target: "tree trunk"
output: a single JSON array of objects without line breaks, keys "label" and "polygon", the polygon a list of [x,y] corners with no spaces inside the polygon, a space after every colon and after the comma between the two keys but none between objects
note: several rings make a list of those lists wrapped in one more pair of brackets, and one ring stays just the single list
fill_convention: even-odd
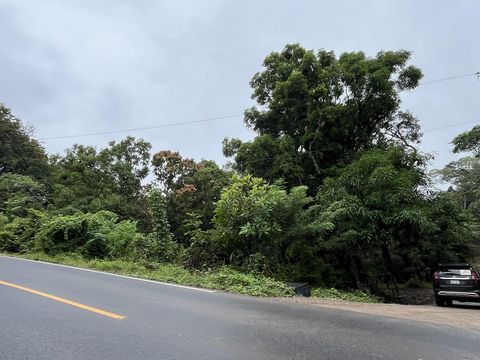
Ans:
[{"label": "tree trunk", "polygon": [[391,256],[388,246],[386,242],[382,242],[381,249],[382,250],[382,254],[386,269],[391,276],[391,278],[395,291],[396,295],[398,295],[399,294],[397,281],[397,276]]}]

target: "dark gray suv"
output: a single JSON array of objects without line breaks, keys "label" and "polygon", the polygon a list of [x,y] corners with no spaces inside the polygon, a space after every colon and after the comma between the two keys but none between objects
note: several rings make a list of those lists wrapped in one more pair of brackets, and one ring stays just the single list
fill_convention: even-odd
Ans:
[{"label": "dark gray suv", "polygon": [[463,302],[480,302],[480,279],[479,274],[470,264],[439,264],[433,274],[433,286],[435,303],[439,306],[451,306],[453,300]]}]

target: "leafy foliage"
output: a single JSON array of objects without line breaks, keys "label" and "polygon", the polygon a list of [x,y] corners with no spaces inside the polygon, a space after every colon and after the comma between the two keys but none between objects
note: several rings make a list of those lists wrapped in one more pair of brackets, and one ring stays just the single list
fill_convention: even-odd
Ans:
[{"label": "leafy foliage", "polygon": [[88,212],[96,212],[102,210],[112,211],[119,215],[121,219],[137,219],[144,228],[148,228],[148,217],[146,213],[144,191],[142,182],[148,174],[149,154],[150,144],[142,140],[137,140],[132,137],[128,137],[119,143],[111,142],[107,148],[97,151],[94,147],[79,145],[75,145],[66,152],[65,156],[55,156],[51,159],[54,166],[53,207],[61,210],[65,213],[73,213],[77,211]]},{"label": "leafy foliage", "polygon": [[480,126],[475,126],[470,130],[460,134],[455,137],[452,142],[454,146],[453,150],[455,153],[460,152],[473,152],[476,157],[480,156]]},{"label": "leafy foliage", "polygon": [[45,216],[43,212],[33,209],[28,209],[26,215],[22,217],[17,217],[11,218],[5,216],[0,213],[0,251],[18,252],[22,253],[32,251],[34,247],[34,238],[40,227]]},{"label": "leafy foliage", "polygon": [[[245,122],[261,135],[249,143],[230,145],[226,142],[226,155],[236,154],[236,167],[241,170],[250,171],[256,176],[265,176],[267,180],[274,181],[270,176],[280,176],[293,185],[304,184],[312,187],[318,185],[332,166],[345,164],[354,159],[357,152],[374,147],[399,142],[409,145],[419,141],[419,128],[415,118],[409,114],[400,110],[400,92],[415,88],[422,75],[420,70],[407,64],[411,54],[407,51],[381,52],[374,58],[369,58],[362,52],[343,53],[338,59],[333,52],[307,50],[296,44],[289,44],[280,52],[272,52],[264,61],[264,70],[256,74],[250,82],[253,92],[252,98],[259,104],[245,112]],[[263,162],[257,158],[257,150],[265,148],[270,143],[267,159]]]},{"label": "leafy foliage", "polygon": [[107,245],[106,234],[112,230],[118,218],[116,214],[106,211],[101,211],[97,213],[93,213],[58,216],[53,217],[43,222],[35,238],[37,249],[43,251],[48,254],[55,254],[63,252],[73,252],[78,251],[88,257],[105,257],[107,254]]},{"label": "leafy foliage", "polygon": [[[318,204],[310,209],[315,220],[311,223],[312,231],[317,235],[320,247],[335,254],[350,279],[350,286],[358,287],[360,282],[365,283],[378,281],[396,286],[397,282],[406,280],[412,275],[421,276],[422,270],[428,265],[433,265],[436,261],[456,260],[456,255],[462,254],[461,244],[465,244],[469,239],[464,224],[466,220],[447,198],[437,197],[427,198],[421,191],[421,186],[425,184],[425,176],[416,159],[399,148],[392,148],[388,151],[380,150],[372,150],[363,154],[358,161],[352,163],[341,170],[338,176],[326,180],[317,197]],[[444,252],[440,255],[431,253],[440,249]],[[447,249],[456,246],[456,251],[449,253]],[[451,211],[451,215],[447,220],[443,215]]]},{"label": "leafy foliage", "polygon": [[133,276],[154,280],[181,284],[238,293],[246,294],[256,296],[293,296],[293,291],[282,282],[260,275],[245,274],[227,267],[203,272],[193,271],[189,271],[181,266],[173,264],[159,264],[154,267],[143,265],[139,263],[125,260],[111,260],[93,259],[87,260],[78,255],[72,254],[67,254],[47,255],[44,253],[31,253],[23,256],[32,259],[70,265]]},{"label": "leafy foliage", "polygon": [[333,288],[314,288],[311,292],[312,297],[324,299],[335,300],[340,300],[352,302],[371,303],[379,303],[381,299],[373,295],[368,292],[358,290],[350,291],[344,291]]},{"label": "leafy foliage", "polygon": [[[480,223],[479,176],[480,126],[453,139],[454,152],[467,151],[473,155],[451,163],[435,173],[451,185],[448,191],[435,190],[426,169],[429,156],[420,153],[416,147],[422,137],[418,120],[401,106],[401,93],[415,88],[422,76],[421,71],[409,63],[409,51],[387,51],[370,58],[362,52],[348,52],[337,57],[333,52],[307,50],[295,43],[266,57],[263,69],[250,81],[256,105],[245,112],[245,123],[258,134],[251,142],[225,138],[223,145],[224,155],[235,159],[223,169],[210,160],[195,161],[170,150],[157,151],[151,156],[151,145],[146,141],[129,136],[100,149],[79,144],[49,159],[28,128],[4,106],[0,104],[0,251],[19,252],[25,255],[149,278],[261,296],[287,296],[293,293],[282,281],[299,281],[313,283],[315,296],[356,301],[374,301],[365,288],[380,293],[395,292],[398,287],[421,283],[426,267],[441,262],[466,260],[476,245],[480,250],[478,231]],[[361,290],[343,292],[330,287]],[[150,170],[156,179],[149,182]]]},{"label": "leafy foliage", "polygon": [[0,175],[0,212],[2,212],[8,216],[17,216],[24,217],[27,215],[28,209],[35,209],[39,210],[45,208],[47,201],[47,191],[45,186],[37,181],[28,176],[11,173],[7,173]]},{"label": "leafy foliage", "polygon": [[31,135],[32,131],[28,128],[16,117],[10,112],[12,111],[0,102],[0,175],[7,173],[14,173],[22,175],[30,176],[38,180],[48,181],[50,171],[45,152],[38,142]]},{"label": "leafy foliage", "polygon": [[215,230],[224,248],[225,254],[231,263],[243,264],[249,256],[257,253],[269,258],[270,266],[274,266],[285,261],[286,252],[294,238],[304,230],[304,207],[309,203],[310,199],[306,194],[306,187],[297,187],[288,192],[279,185],[269,185],[264,180],[247,175],[241,178],[234,178],[232,184],[223,191],[220,199],[216,205],[214,221]]},{"label": "leafy foliage", "polygon": [[194,213],[200,216],[201,220],[201,228],[205,230],[211,228],[214,211],[215,203],[219,198],[222,190],[229,182],[229,174],[225,171],[219,168],[215,162],[203,160],[197,163],[191,159],[184,159],[178,152],[164,151],[160,151],[153,156],[152,163],[157,180],[166,197],[168,222],[171,226],[172,233],[179,242],[188,246],[191,240],[184,235],[187,230],[183,228],[183,224],[187,221],[190,213]]}]

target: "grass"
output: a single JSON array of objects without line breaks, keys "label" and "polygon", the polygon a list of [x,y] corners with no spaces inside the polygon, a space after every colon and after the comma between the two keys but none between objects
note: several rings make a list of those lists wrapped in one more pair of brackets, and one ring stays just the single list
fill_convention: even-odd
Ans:
[{"label": "grass", "polygon": [[[207,271],[190,271],[179,265],[171,264],[147,263],[143,264],[126,260],[105,260],[95,259],[89,260],[76,253],[69,254],[49,255],[42,253],[26,253],[22,254],[7,254],[9,255],[28,259],[61,264],[83,268],[96,270],[153,280],[228,292],[263,297],[289,297],[294,295],[293,290],[284,283],[271,278],[256,274],[248,274],[240,272],[225,266],[215,270]],[[353,302],[380,303],[381,299],[367,292],[357,290],[353,291],[340,290],[333,288],[312,288],[312,297]]]},{"label": "grass", "polygon": [[341,300],[350,302],[373,303],[382,303],[381,299],[367,292],[362,291],[358,290],[350,291],[340,290],[333,288],[313,288],[311,292],[312,297],[331,300]]},{"label": "grass", "polygon": [[190,271],[179,265],[171,264],[160,264],[156,263],[142,264],[125,260],[100,260],[98,259],[88,260],[77,254],[47,255],[43,253],[27,253],[23,254],[7,254],[15,256],[29,259],[61,264],[119,274],[160,281],[223,291],[262,297],[270,297],[293,296],[293,292],[285,283],[260,275],[246,274],[227,267],[222,267],[218,269],[209,271]]}]

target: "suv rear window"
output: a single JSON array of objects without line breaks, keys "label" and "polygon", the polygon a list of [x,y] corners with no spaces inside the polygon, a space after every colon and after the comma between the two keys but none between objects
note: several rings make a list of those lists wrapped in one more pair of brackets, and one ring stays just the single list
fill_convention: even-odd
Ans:
[{"label": "suv rear window", "polygon": [[444,277],[467,276],[470,277],[471,275],[471,270],[469,269],[441,269],[439,272],[439,276]]}]

